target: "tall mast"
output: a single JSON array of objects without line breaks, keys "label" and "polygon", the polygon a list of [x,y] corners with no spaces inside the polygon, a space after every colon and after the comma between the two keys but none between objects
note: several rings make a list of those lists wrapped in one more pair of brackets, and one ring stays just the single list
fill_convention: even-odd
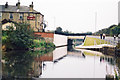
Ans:
[{"label": "tall mast", "polygon": [[[95,31],[96,33],[97,21],[97,12],[95,12]],[[95,35],[96,35],[96,34],[95,33]]]}]

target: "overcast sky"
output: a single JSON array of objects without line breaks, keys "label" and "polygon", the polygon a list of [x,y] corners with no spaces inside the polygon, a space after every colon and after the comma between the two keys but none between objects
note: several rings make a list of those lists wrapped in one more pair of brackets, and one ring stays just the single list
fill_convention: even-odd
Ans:
[{"label": "overcast sky", "polygon": [[[45,16],[45,20],[48,21],[48,25],[47,29],[50,30],[55,30],[57,26],[58,28],[59,26],[63,28],[63,30],[69,30],[69,31],[81,33],[82,32],[95,32],[95,13],[97,14],[96,30],[97,31],[101,29],[106,28],[113,24],[118,24],[118,1],[120,0],[24,0],[20,0],[21,4],[22,5],[29,6],[31,3],[33,1],[34,7],[34,9],[40,12]],[[15,5],[18,0],[0,0],[0,5],[4,5],[7,1],[9,5]]]}]

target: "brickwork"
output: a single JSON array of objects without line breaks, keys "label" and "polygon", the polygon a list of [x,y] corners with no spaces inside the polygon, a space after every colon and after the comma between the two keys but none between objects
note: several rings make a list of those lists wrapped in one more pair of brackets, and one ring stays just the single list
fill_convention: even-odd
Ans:
[{"label": "brickwork", "polygon": [[41,32],[36,32],[33,34],[37,35],[41,35],[41,37],[48,38],[54,38],[54,33]]},{"label": "brickwork", "polygon": [[39,57],[37,57],[36,56],[35,61],[53,61],[53,53],[50,52],[50,53],[45,54]]},{"label": "brickwork", "polygon": [[36,36],[43,37],[46,41],[47,42],[53,42],[54,38],[54,33],[41,32],[35,32],[34,35]]}]

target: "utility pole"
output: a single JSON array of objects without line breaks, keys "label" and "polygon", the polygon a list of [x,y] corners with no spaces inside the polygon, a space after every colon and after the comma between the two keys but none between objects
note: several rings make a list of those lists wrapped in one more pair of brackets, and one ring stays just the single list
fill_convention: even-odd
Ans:
[{"label": "utility pole", "polygon": [[56,26],[55,22],[56,24],[56,19],[54,15],[54,29]]},{"label": "utility pole", "polygon": [[95,12],[95,34],[96,36],[96,32],[97,22],[97,12]]}]

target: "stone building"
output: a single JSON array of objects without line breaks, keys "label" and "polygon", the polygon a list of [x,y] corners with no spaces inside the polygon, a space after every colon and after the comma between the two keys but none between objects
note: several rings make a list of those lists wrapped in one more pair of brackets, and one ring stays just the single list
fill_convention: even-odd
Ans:
[{"label": "stone building", "polygon": [[[43,28],[42,24],[43,24],[44,15],[39,12],[38,12],[32,8],[34,7],[33,3],[33,1],[31,5],[28,6],[30,7],[26,6],[21,6],[19,1],[15,4],[17,5],[9,5],[7,1],[5,5],[0,5],[0,21],[4,22],[4,20],[11,22],[23,23],[27,23],[31,25],[30,26],[35,30],[33,31],[38,31],[42,32]],[[11,24],[6,22],[6,23],[3,24],[2,22],[2,29],[5,29],[5,27],[8,28]]]}]

